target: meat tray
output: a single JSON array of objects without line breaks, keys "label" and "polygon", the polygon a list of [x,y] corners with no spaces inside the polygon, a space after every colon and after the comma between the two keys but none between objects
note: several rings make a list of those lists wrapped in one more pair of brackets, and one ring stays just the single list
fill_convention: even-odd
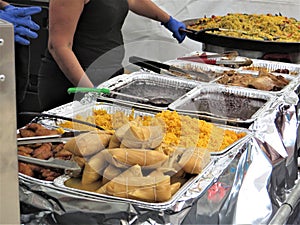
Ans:
[{"label": "meat tray", "polygon": [[[278,76],[282,77],[288,81],[289,83],[295,79],[300,70],[299,66],[287,63],[276,63],[269,61],[261,60],[257,60],[251,59],[253,63],[248,69],[245,67],[236,68],[232,68],[220,66],[188,61],[180,60],[174,60],[168,61],[168,64],[182,68],[192,68],[197,71],[204,71],[212,76],[215,76],[215,79],[208,83],[219,83],[220,79],[224,76],[225,77],[228,72],[232,71],[238,75],[248,74],[256,78],[259,74],[259,71],[251,68],[261,67],[274,76],[278,77]],[[281,90],[277,90],[267,91],[266,92],[274,94],[280,94],[286,90],[289,85],[290,84],[286,84]],[[295,75],[291,75],[287,74],[271,72],[278,69],[284,69]],[[242,87],[247,89],[260,90],[255,88]],[[198,54],[194,52],[190,54],[192,55]],[[231,85],[230,83],[225,85]]]},{"label": "meat tray", "polygon": [[[255,59],[251,59],[252,61],[252,65],[248,67],[241,67],[237,70],[247,70],[247,68],[251,69],[251,67],[255,67],[264,68],[269,72],[276,74],[285,75],[290,75],[292,78],[293,76],[295,77],[299,75],[300,73],[300,65],[291,63],[279,62],[265,60]],[[284,73],[279,73],[281,72],[276,72],[276,70],[281,70],[284,72],[284,69],[286,72]]]},{"label": "meat tray", "polygon": [[[101,99],[110,101],[137,108],[159,111],[167,109],[167,105],[171,103],[185,94],[197,86],[200,82],[174,77],[144,72],[136,72],[129,75],[122,75],[117,78],[119,79],[113,79],[113,82],[109,80],[101,84],[101,87],[105,87],[110,89],[111,91],[118,92],[129,95],[134,96],[156,100],[157,104],[153,103],[144,102],[140,102],[133,98],[128,98],[121,96],[116,95],[110,96],[101,95]],[[167,104],[160,104],[161,101]]]},{"label": "meat tray", "polygon": [[192,116],[199,116],[209,120],[224,123],[231,123],[239,125],[245,124],[249,124],[255,120],[264,110],[269,107],[271,103],[275,101],[276,97],[274,95],[260,91],[236,87],[232,87],[215,84],[209,84],[196,88],[171,104],[170,103],[169,109],[178,111],[177,112]]},{"label": "meat tray", "polygon": [[[300,65],[298,64],[290,63],[275,61],[265,60],[259,59],[249,58],[252,62],[253,63],[249,66],[237,65],[237,67],[231,69],[242,70],[247,70],[247,68],[260,67],[258,68],[266,69],[268,72],[275,73],[276,70],[288,70],[288,73],[280,73],[278,74],[285,75],[298,76],[300,72]],[[196,68],[201,70],[208,71],[222,72],[225,69],[219,68],[225,66],[219,65],[207,64],[198,62],[186,61],[182,59],[176,59],[178,60],[173,60],[167,61],[173,65],[182,65],[182,63],[188,63],[186,62],[192,63],[191,65]],[[187,54],[182,57],[178,57],[181,58],[195,56],[200,55],[205,53],[208,57],[217,53],[212,52],[194,51],[192,52]],[[228,66],[224,68],[228,69]],[[214,59],[216,58],[211,58]]]}]

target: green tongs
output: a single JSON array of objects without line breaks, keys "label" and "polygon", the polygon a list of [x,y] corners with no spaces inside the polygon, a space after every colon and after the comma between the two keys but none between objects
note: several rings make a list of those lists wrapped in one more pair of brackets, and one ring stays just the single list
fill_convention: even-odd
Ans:
[{"label": "green tongs", "polygon": [[122,96],[127,98],[134,99],[142,103],[149,103],[153,105],[158,106],[164,107],[168,105],[175,100],[172,100],[174,99],[159,97],[153,97],[149,98],[136,96],[122,93],[109,90],[108,88],[94,88],[76,87],[72,87],[68,89],[68,93],[83,93],[92,92],[108,94],[113,94],[118,96]]},{"label": "green tongs", "polygon": [[106,88],[95,88],[77,87],[70,87],[72,88],[68,88],[68,90],[67,90],[69,94],[74,93],[86,93],[91,92],[107,94],[111,94],[121,96],[128,98],[135,99],[144,102],[148,102],[149,100],[150,99],[131,95],[130,95],[118,92],[112,91],[110,89]]}]

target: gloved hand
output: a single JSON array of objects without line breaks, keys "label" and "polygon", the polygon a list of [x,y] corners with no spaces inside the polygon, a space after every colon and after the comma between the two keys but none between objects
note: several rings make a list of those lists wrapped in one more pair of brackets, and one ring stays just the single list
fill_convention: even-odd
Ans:
[{"label": "gloved hand", "polygon": [[11,5],[4,6],[4,10],[0,10],[0,18],[9,22],[13,24],[14,25],[15,39],[16,42],[23,45],[30,45],[30,41],[26,38],[37,38],[38,34],[32,30],[36,31],[40,29],[39,25],[32,21],[30,16],[40,12],[41,12],[41,7],[34,6],[30,7],[15,7]]},{"label": "gloved hand", "polygon": [[186,25],[183,23],[176,20],[170,16],[170,18],[168,22],[164,23],[162,23],[167,29],[173,33],[173,37],[176,38],[179,43],[183,43],[182,42],[185,38],[186,37],[186,33],[185,32],[181,32],[180,29],[186,29]]}]

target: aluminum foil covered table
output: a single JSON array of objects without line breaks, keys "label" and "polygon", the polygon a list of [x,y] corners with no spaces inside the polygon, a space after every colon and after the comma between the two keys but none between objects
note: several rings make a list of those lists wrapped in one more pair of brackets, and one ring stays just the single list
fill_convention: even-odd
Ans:
[{"label": "aluminum foil covered table", "polygon": [[296,145],[298,124],[299,117],[296,110],[298,98],[294,91],[297,87],[292,87],[290,91],[281,96],[265,114],[254,122],[249,128],[253,133],[251,137],[235,146],[224,155],[213,158],[214,167],[203,176],[170,207],[152,210],[133,204],[109,200],[101,200],[64,191],[57,187],[47,184],[39,185],[20,176],[20,199],[23,212],[21,217],[23,224],[30,221],[42,224],[52,223],[63,224],[119,224],[233,224],[266,224],[285,201],[288,194],[293,188],[297,179],[297,157],[299,145]]}]

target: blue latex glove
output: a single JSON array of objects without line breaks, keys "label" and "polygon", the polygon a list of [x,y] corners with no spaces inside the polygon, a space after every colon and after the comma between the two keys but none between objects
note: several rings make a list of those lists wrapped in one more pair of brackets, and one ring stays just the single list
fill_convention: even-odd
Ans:
[{"label": "blue latex glove", "polygon": [[32,21],[30,16],[40,12],[41,12],[41,7],[34,6],[30,7],[15,7],[11,5],[7,5],[9,6],[4,7],[4,10],[0,10],[0,18],[9,22],[13,24],[14,25],[15,39],[16,42],[23,45],[29,45],[30,43],[31,42],[27,39],[30,38],[37,38],[38,34],[32,30],[36,31],[40,29],[39,25]]},{"label": "blue latex glove", "polygon": [[176,20],[170,16],[170,18],[168,22],[164,23],[162,23],[167,29],[173,33],[173,37],[176,38],[179,43],[183,43],[182,42],[185,38],[186,37],[186,33],[185,32],[181,32],[180,29],[186,29],[186,25],[183,23]]}]

